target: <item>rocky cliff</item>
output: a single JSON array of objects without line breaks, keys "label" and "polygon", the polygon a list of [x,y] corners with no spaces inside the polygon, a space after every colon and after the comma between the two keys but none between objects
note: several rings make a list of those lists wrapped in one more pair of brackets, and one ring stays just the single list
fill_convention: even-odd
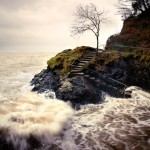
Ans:
[{"label": "rocky cliff", "polygon": [[[106,46],[106,49],[124,50],[132,49],[134,48],[128,48],[131,46],[132,47],[139,47],[150,48],[150,10],[148,10],[137,16],[127,18],[124,22],[123,25],[121,32],[118,34],[113,35],[108,38]],[[118,47],[118,45],[120,45],[129,46],[129,47]]]},{"label": "rocky cliff", "polygon": [[134,50],[130,52],[126,51],[126,52],[115,51],[111,50],[113,51],[105,51],[99,54],[98,57],[93,58],[90,62],[86,64],[86,67],[90,69],[94,70],[103,74],[108,78],[112,78],[125,84],[129,86],[132,85],[140,86],[141,87],[146,90],[150,91],[150,51],[148,50]]},{"label": "rocky cliff", "polygon": [[[56,98],[61,99],[65,101],[71,101],[74,106],[77,104],[98,103],[102,101],[102,95],[101,90],[111,95],[119,98],[124,90],[125,86],[129,86],[133,85],[135,86],[139,86],[146,90],[150,91],[150,49],[148,49],[150,46],[150,11],[148,11],[135,17],[130,17],[124,21],[124,24],[120,34],[111,36],[107,41],[106,50],[93,57],[92,59],[84,64],[82,76],[69,77],[68,75],[71,71],[73,62],[80,63],[80,60],[84,58],[84,56],[91,52],[96,50],[94,48],[83,46],[72,49],[65,50],[58,54],[54,57],[47,61],[48,67],[40,73],[36,75],[31,81],[31,85],[34,85],[33,90],[39,92],[44,92],[48,90],[53,90],[56,94]],[[126,47],[118,47],[118,45],[130,46],[132,48]],[[134,48],[132,47],[145,47],[143,48]],[[85,78],[84,74],[85,75],[90,77],[89,78]],[[93,78],[93,81],[89,80]],[[96,83],[98,80],[99,84]]]},{"label": "rocky cliff", "polygon": [[[128,86],[132,85],[139,86],[145,89],[150,91],[150,50],[135,50],[130,52],[126,51],[125,52],[115,51],[104,51],[99,53],[98,56],[94,56],[91,60],[86,63],[83,69],[84,74],[81,76],[69,77],[68,75],[71,69],[71,65],[74,60],[80,60],[85,55],[89,52],[94,50],[94,48],[87,47],[78,47],[72,50],[63,51],[52,58],[48,61],[48,65],[47,69],[42,70],[39,74],[35,75],[30,84],[33,85],[33,91],[36,91],[40,93],[52,90],[56,92],[56,98],[66,101],[71,101],[74,107],[77,104],[98,103],[102,101],[102,91],[103,91],[111,95],[116,97],[120,97],[124,89],[125,88],[123,84],[125,84]],[[109,79],[113,79],[117,81],[122,83],[123,86],[116,85],[117,82],[113,82]],[[84,75],[90,75],[88,79]],[[96,81],[99,81],[99,84],[97,85]],[[92,81],[89,79],[94,79]]]}]

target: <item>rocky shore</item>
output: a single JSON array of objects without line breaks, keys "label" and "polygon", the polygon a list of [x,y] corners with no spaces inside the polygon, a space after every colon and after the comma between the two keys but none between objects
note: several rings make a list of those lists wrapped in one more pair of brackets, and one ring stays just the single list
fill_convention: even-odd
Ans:
[{"label": "rocky shore", "polygon": [[[47,69],[43,69],[40,73],[36,74],[30,83],[33,87],[32,91],[39,92],[37,93],[49,92],[54,91],[56,95],[56,98],[65,101],[70,101],[75,108],[78,104],[82,104],[82,105],[91,103],[95,104],[96,103],[101,103],[103,100],[103,94],[101,93],[106,93],[114,97],[124,97],[124,92],[125,88],[132,85],[141,87],[145,90],[150,91],[149,85],[150,81],[149,79],[150,73],[150,68],[149,57],[150,53],[148,51],[134,50],[130,52],[128,51],[123,52],[115,51],[101,51],[97,56],[91,55],[94,50],[94,48],[82,46],[83,47],[78,47],[72,50],[67,50],[63,51],[50,59],[47,63],[48,64]],[[72,66],[72,62],[76,62],[78,63]],[[52,98],[52,96],[48,93],[48,97]],[[88,54],[91,59],[86,57]],[[70,75],[71,71],[75,74]]]},{"label": "rocky shore", "polygon": [[33,87],[32,91],[37,91],[35,92],[42,93],[48,91],[54,91],[56,95],[56,98],[59,99],[66,101],[70,101],[72,103],[73,107],[77,106],[79,104],[95,103],[99,103],[102,101],[101,97],[101,93],[95,90],[95,88],[88,79],[84,78],[85,77],[80,77],[66,78],[62,80],[60,76],[56,75],[54,75],[54,73],[48,69],[43,69],[40,73],[36,74],[32,80],[30,82]]}]

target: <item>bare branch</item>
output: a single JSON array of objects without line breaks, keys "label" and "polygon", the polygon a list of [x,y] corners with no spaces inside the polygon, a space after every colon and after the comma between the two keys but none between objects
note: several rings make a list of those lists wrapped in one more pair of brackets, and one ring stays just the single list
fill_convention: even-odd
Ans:
[{"label": "bare branch", "polygon": [[135,16],[140,14],[141,13],[150,9],[150,0],[118,0],[118,4],[116,5],[118,9],[118,13],[122,15],[123,19],[123,20],[131,16]]},{"label": "bare branch", "polygon": [[[71,31],[73,35],[82,34],[87,31],[92,31],[98,40],[99,36],[99,35],[101,23],[106,23],[107,21],[106,17],[104,17],[104,11],[98,11],[96,5],[95,5],[91,3],[91,4],[83,6],[82,4],[81,6],[81,4],[76,7],[76,10],[74,14],[75,19],[73,24],[72,25],[72,29]],[[98,44],[98,41],[97,42]],[[97,48],[98,50],[98,47]]]}]

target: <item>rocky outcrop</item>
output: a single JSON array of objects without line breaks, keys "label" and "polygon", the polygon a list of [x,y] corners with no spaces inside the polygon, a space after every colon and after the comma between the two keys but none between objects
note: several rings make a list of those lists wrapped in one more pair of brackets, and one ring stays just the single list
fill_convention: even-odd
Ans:
[{"label": "rocky outcrop", "polygon": [[65,100],[65,101],[69,100],[74,104],[81,103],[79,104],[95,103],[99,103],[101,100],[100,95],[89,81],[83,77],[74,77],[72,78],[68,78],[61,82],[61,86],[56,90],[56,97],[59,99]]},{"label": "rocky outcrop", "polygon": [[[56,95],[56,98],[66,101],[71,101],[74,107],[77,104],[98,103],[102,101],[101,96],[102,91],[112,96],[119,97],[124,96],[124,90],[126,86],[134,85],[142,87],[144,89],[149,90],[150,62],[149,64],[150,57],[150,53],[147,51],[134,51],[130,52],[108,51],[104,51],[100,53],[99,52],[97,56],[93,56],[89,59],[85,58],[85,56],[89,56],[87,54],[93,53],[93,49],[88,47],[79,47],[73,50],[66,50],[58,54],[54,57],[49,60],[47,69],[42,70],[39,74],[35,75],[31,82],[31,84],[33,87],[32,91],[36,91],[39,93],[46,92],[48,98],[52,95],[47,92],[54,91]],[[76,68],[70,64],[78,59],[82,61],[78,61],[79,65],[75,64]],[[72,75],[70,76],[71,71],[72,71]],[[71,70],[72,66],[74,68]]]},{"label": "rocky outcrop", "polygon": [[101,96],[99,91],[98,93],[92,84],[91,84],[89,80],[88,80],[83,77],[79,77],[67,78],[62,80],[60,79],[61,77],[53,74],[55,73],[48,69],[45,69],[40,72],[40,73],[35,75],[31,82],[30,82],[33,87],[32,91],[35,91],[39,93],[42,93],[46,91],[54,91],[56,94],[56,98],[66,101],[70,101],[74,107],[78,104],[99,103],[101,100]]},{"label": "rocky outcrop", "polygon": [[107,65],[106,69],[103,73],[108,77],[110,77],[117,80],[118,81],[125,83],[126,79],[127,81],[128,75],[128,69],[129,71],[127,63],[122,59],[119,59],[121,60],[115,62],[115,61]]},{"label": "rocky outcrop", "polygon": [[120,50],[120,51],[136,49],[132,47],[137,47],[150,48],[150,41],[149,43],[150,35],[150,9],[137,16],[133,16],[129,17],[124,21],[122,29],[120,33],[118,34],[113,35],[109,37],[106,43],[106,45],[105,49],[112,50]]},{"label": "rocky outcrop", "polygon": [[40,73],[36,74],[32,80],[31,80],[30,84],[33,86],[34,86],[32,90],[33,91],[37,91],[39,93],[46,92],[44,91],[50,90],[50,89],[55,91],[57,89],[59,82],[59,77],[54,75],[49,69],[43,69]]}]

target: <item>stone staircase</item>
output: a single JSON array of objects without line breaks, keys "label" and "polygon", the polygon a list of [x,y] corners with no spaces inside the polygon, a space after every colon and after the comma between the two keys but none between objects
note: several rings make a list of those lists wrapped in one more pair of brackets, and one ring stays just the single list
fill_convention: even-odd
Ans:
[{"label": "stone staircase", "polygon": [[72,66],[72,70],[71,70],[69,75],[70,77],[77,76],[84,76],[85,75],[85,77],[89,77],[89,75],[86,75],[84,74],[83,69],[84,69],[84,65],[88,62],[94,57],[95,53],[93,50],[92,52],[90,52],[84,57],[80,60],[79,61],[77,64],[73,64]]},{"label": "stone staircase", "polygon": [[103,91],[109,91],[109,93],[113,96],[119,97],[123,95],[124,90],[126,86],[126,85],[120,82],[109,77],[104,75],[104,74],[93,71],[95,70],[90,70],[90,72],[85,74],[84,77],[90,80],[93,85],[99,89],[101,89]]},{"label": "stone staircase", "polygon": [[[117,97],[118,97],[123,94],[122,93],[124,90],[125,85],[123,83],[119,82],[118,81],[105,76],[105,75],[94,71],[94,70],[87,69],[87,71],[84,70],[84,65],[88,62],[94,57],[95,53],[94,51],[91,52],[86,55],[86,56],[79,60],[78,61],[77,63],[73,63],[72,65],[72,69],[69,74],[68,76],[70,77],[79,76],[84,76],[82,77],[86,78],[91,81],[91,84],[92,82],[94,86],[104,91],[110,91],[108,92],[112,94],[110,95],[113,95]],[[119,89],[121,90],[118,90]]]}]

